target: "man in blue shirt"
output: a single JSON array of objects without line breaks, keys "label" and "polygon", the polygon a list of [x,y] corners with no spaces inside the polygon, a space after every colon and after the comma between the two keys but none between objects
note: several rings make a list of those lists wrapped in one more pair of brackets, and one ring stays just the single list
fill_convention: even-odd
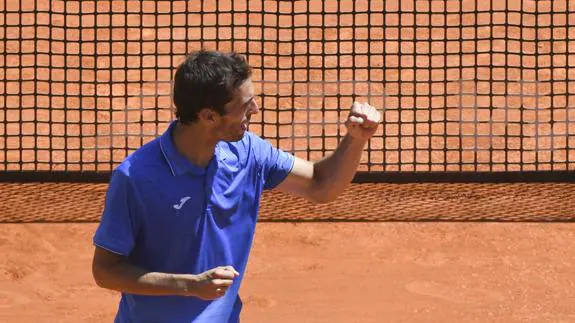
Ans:
[{"label": "man in blue shirt", "polygon": [[250,68],[244,58],[236,54],[202,50],[193,53],[178,67],[174,82],[174,99],[177,120],[172,123],[162,136],[146,144],[129,156],[113,171],[100,224],[94,236],[93,277],[100,287],[118,291],[122,294],[115,322],[161,322],[165,323],[214,322],[238,322],[242,305],[238,293],[252,244],[262,191],[273,188],[319,203],[333,201],[347,186],[355,174],[364,147],[378,127],[381,114],[367,104],[354,103],[346,121],[347,133],[333,154],[317,162],[300,159],[279,149],[247,130],[249,120],[259,109],[255,101]]}]

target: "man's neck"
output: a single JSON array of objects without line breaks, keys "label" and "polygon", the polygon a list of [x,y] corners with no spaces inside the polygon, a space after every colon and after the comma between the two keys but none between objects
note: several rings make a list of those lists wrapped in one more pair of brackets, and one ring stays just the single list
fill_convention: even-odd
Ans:
[{"label": "man's neck", "polygon": [[208,133],[197,124],[185,125],[178,123],[174,129],[172,136],[173,136],[174,144],[177,150],[181,153],[193,164],[199,167],[206,167],[214,156],[214,151],[218,140]]}]

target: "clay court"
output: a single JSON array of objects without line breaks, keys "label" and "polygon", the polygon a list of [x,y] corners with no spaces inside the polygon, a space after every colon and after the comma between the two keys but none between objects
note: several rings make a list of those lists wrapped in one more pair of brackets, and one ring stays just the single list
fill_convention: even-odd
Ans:
[{"label": "clay court", "polygon": [[[334,149],[346,130],[342,123],[353,100],[366,100],[383,110],[383,125],[367,147],[360,168],[362,183],[356,182],[334,203],[315,206],[273,191],[264,194],[256,237],[241,293],[244,303],[243,322],[574,322],[575,244],[575,186],[573,182],[575,154],[575,1],[334,1],[81,1],[52,1],[48,3],[0,0],[0,169],[4,178],[0,184],[0,322],[112,322],[120,295],[96,287],[91,276],[92,237],[102,211],[107,175],[126,155],[163,132],[173,117],[170,98],[172,73],[187,51],[202,48],[244,52],[252,66],[262,110],[249,129],[296,156],[317,160]],[[533,181],[517,181],[517,172],[529,172]]]}]

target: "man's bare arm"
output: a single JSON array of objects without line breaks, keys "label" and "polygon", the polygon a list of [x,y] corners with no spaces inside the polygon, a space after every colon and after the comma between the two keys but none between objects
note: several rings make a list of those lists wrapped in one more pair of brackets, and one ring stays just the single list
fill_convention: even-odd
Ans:
[{"label": "man's bare arm", "polygon": [[368,105],[364,107],[355,102],[346,124],[348,132],[333,154],[317,162],[309,161],[296,157],[292,171],[278,187],[280,191],[305,198],[313,202],[324,203],[333,201],[349,186],[358,168],[365,145],[378,128],[381,115],[374,108]]},{"label": "man's bare arm", "polygon": [[132,294],[163,296],[164,295],[193,296],[205,299],[214,299],[223,295],[229,286],[233,283],[233,279],[239,275],[232,267],[219,267],[197,275],[189,274],[176,274],[146,271],[129,263],[125,257],[96,246],[93,259],[92,270],[94,279],[97,285],[104,288]]}]

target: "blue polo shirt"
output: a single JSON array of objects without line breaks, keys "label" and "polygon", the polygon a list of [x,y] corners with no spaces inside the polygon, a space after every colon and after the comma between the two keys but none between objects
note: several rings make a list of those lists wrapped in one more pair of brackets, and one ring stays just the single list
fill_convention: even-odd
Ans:
[{"label": "blue polo shirt", "polygon": [[232,265],[240,274],[223,297],[213,301],[204,301],[194,297],[168,296],[148,296],[123,293],[120,302],[115,322],[152,322],[173,323],[206,322],[238,322],[242,304],[238,293],[251,249],[262,191],[276,186],[287,176],[293,166],[294,156],[274,147],[270,143],[247,131],[242,140],[235,142],[219,142],[215,148],[214,155],[206,169],[195,166],[176,150],[171,134],[177,121],[174,121],[163,135],[146,144],[125,159],[113,172],[106,196],[104,209],[101,220],[93,239],[94,244],[115,253],[126,256],[132,264],[150,271],[185,274],[198,274],[218,266]]}]

